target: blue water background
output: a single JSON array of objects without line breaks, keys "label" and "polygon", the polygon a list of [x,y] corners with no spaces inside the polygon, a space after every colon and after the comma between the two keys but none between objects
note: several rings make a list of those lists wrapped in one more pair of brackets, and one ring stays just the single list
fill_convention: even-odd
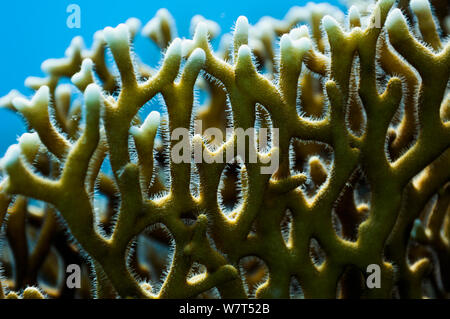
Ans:
[{"label": "blue water background", "polygon": [[[296,5],[300,6],[309,2],[300,0],[250,1],[241,0],[219,1],[193,0],[188,1],[176,0],[145,1],[127,0],[75,0],[47,0],[33,1],[26,1],[0,1],[0,96],[6,95],[11,89],[16,89],[26,96],[32,96],[32,91],[24,86],[24,79],[29,76],[45,76],[39,67],[45,59],[62,57],[72,38],[78,35],[83,37],[87,47],[91,45],[94,32],[108,26],[114,26],[125,21],[130,17],[137,17],[142,21],[143,25],[154,16],[157,10],[163,7],[168,9],[175,18],[179,37],[189,37],[190,20],[194,15],[199,14],[220,24],[223,34],[231,31],[238,16],[245,15],[253,25],[262,17],[267,15],[281,19],[291,7]],[[4,154],[8,146],[16,142],[17,137],[25,131],[23,120],[17,115],[7,110],[0,109],[0,157]],[[150,40],[138,36],[135,48],[143,61],[151,65],[155,66],[160,59],[159,52]],[[66,21],[69,14],[66,10],[67,6],[72,3],[81,6],[81,29],[71,29],[67,27]],[[345,8],[336,0],[326,1],[343,9]]]}]

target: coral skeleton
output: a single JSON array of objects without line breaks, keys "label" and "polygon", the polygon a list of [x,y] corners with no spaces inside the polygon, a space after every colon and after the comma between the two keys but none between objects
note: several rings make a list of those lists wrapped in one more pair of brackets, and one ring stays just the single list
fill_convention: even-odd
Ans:
[{"label": "coral skeleton", "polygon": [[[22,115],[28,129],[0,160],[2,180],[0,184],[1,272],[0,298],[402,298],[450,298],[450,50],[448,20],[441,10],[436,16],[433,9],[448,6],[448,1],[402,0],[350,1],[347,15],[329,4],[313,4],[292,8],[281,21],[265,16],[252,26],[244,15],[238,18],[233,32],[222,36],[217,50],[210,43],[222,32],[218,24],[198,15],[191,20],[191,39],[179,39],[174,18],[163,8],[144,27],[135,17],[115,27],[107,27],[95,33],[91,49],[85,49],[82,37],[74,38],[63,58],[45,60],[41,66],[46,78],[28,77],[24,84],[35,92],[30,99],[15,90],[0,100],[0,106]],[[134,38],[140,35],[152,40],[164,54],[160,67],[153,68],[141,62],[133,48]],[[189,161],[175,161],[172,153],[179,148],[179,128],[187,130],[188,145],[210,160],[194,161],[194,152],[183,154]],[[69,289],[67,266],[74,264],[81,266],[81,289]],[[237,129],[256,129],[245,141],[245,154],[237,154]],[[260,173],[277,157],[279,165],[273,174]],[[373,268],[379,270],[376,287],[369,285]],[[218,128],[224,135],[210,135],[210,128]],[[202,122],[200,132],[194,128],[196,120]]]}]

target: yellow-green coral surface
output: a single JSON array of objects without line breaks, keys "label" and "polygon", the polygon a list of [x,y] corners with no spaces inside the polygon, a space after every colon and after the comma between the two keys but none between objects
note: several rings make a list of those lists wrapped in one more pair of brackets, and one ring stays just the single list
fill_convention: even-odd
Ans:
[{"label": "yellow-green coral surface", "polygon": [[[46,60],[41,66],[47,78],[28,77],[25,84],[36,91],[31,100],[14,91],[1,99],[0,104],[23,116],[29,128],[1,159],[0,216],[3,232],[1,298],[219,298],[448,298],[450,294],[450,46],[445,18],[434,18],[431,4],[426,0],[401,1],[381,0],[370,8],[366,2],[356,1],[346,14],[325,3],[293,8],[282,21],[267,17],[250,26],[245,16],[238,19],[233,34],[223,35],[219,49],[214,50],[209,41],[221,32],[217,24],[198,15],[192,19],[192,39],[177,39],[175,23],[168,10],[161,9],[140,32],[158,45],[165,56],[157,69],[144,65],[131,48],[141,26],[137,19],[96,32],[91,50],[85,49],[81,38],[74,38],[64,58]],[[262,127],[272,132],[264,150],[250,138],[244,142],[247,155],[256,150],[256,160],[238,156],[230,161],[218,161],[237,148],[236,130],[256,127],[256,140],[260,140]],[[180,127],[191,131],[188,142],[209,160],[181,162],[170,156],[180,141],[171,138]],[[82,266],[81,289],[70,289],[66,284],[66,267],[72,263]],[[378,287],[367,287],[368,269],[378,264],[380,279]],[[262,174],[260,170],[276,157],[280,161],[275,174]],[[231,129],[220,138],[207,135],[207,128]],[[194,131],[194,121],[201,121],[202,131]]]}]

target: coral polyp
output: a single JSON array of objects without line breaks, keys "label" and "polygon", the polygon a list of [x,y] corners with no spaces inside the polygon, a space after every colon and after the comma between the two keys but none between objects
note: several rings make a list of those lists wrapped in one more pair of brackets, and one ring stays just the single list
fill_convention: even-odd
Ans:
[{"label": "coral polyp", "polygon": [[[30,99],[15,91],[0,99],[0,105],[22,116],[29,130],[1,158],[0,223],[4,226],[0,298],[393,298],[448,298],[450,294],[450,120],[448,17],[434,18],[433,8],[441,2],[380,0],[369,7],[369,2],[354,1],[347,14],[328,4],[313,4],[292,8],[282,20],[265,17],[252,26],[244,15],[238,18],[233,33],[224,35],[217,50],[210,43],[222,31],[218,24],[198,15],[192,19],[190,39],[178,38],[175,19],[163,8],[142,28],[136,17],[96,32],[91,49],[86,49],[80,36],[73,39],[63,58],[45,60],[42,65],[46,78],[28,77],[25,84],[36,92]],[[160,48],[164,58],[156,69],[141,62],[133,47],[136,36],[147,37]],[[69,288],[68,265],[80,265],[80,289]],[[252,132],[241,139],[240,132]]]}]

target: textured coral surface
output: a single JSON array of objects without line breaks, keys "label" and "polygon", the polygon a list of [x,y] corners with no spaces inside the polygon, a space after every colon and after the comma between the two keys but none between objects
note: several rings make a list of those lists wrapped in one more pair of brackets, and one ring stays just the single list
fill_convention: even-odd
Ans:
[{"label": "textured coral surface", "polygon": [[[191,20],[192,39],[177,39],[175,22],[168,11],[162,8],[143,28],[137,19],[96,32],[91,49],[85,49],[81,37],[74,38],[64,58],[46,60],[42,65],[46,78],[28,77],[25,84],[36,92],[30,99],[15,91],[0,99],[0,106],[22,115],[29,129],[1,158],[2,181],[0,185],[1,267],[0,298],[392,298],[448,298],[450,294],[450,57],[448,1],[415,0],[408,1],[381,0],[374,4],[369,1],[353,1],[347,14],[328,4],[313,4],[292,8],[282,21],[264,16],[255,26],[240,16],[232,33],[223,35],[217,50],[209,42],[220,34],[219,25],[198,15]],[[154,42],[165,55],[156,69],[142,63],[133,49],[133,40],[140,34]],[[174,160],[173,152],[179,147],[179,128],[189,131],[188,144],[202,151],[204,161],[194,161],[194,151],[181,154],[187,161]],[[81,265],[81,289],[71,289],[67,284],[67,265]],[[237,129],[256,128],[255,135],[245,140],[245,153],[230,158],[229,154],[237,154]],[[368,285],[374,264],[379,271],[379,281],[374,288]],[[276,159],[279,164],[274,174],[264,174],[260,170]],[[270,132],[267,142],[261,144],[263,128]],[[209,128],[218,128],[224,136],[211,135]],[[193,124],[201,122],[201,131]]]}]

